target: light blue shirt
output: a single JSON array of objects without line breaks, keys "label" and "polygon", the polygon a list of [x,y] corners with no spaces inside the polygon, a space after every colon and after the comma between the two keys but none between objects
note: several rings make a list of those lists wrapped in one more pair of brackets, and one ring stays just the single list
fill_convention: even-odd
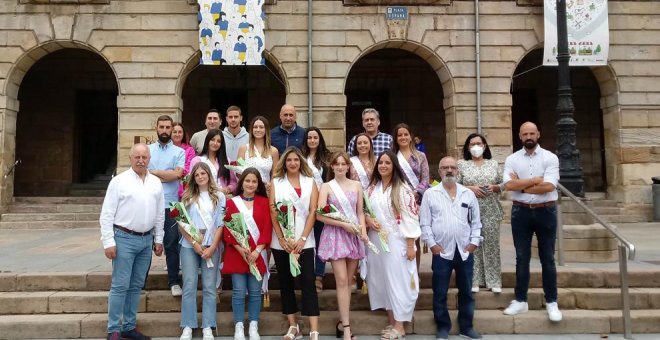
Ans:
[{"label": "light blue shirt", "polygon": [[[158,142],[149,145],[150,155],[150,161],[148,167],[149,170],[173,170],[178,167],[183,169],[185,165],[185,151],[181,148],[174,145],[171,140],[168,144],[163,145]],[[179,180],[175,180],[168,182],[162,182],[164,197],[164,209],[169,208],[169,203],[178,201],[178,194]]]}]

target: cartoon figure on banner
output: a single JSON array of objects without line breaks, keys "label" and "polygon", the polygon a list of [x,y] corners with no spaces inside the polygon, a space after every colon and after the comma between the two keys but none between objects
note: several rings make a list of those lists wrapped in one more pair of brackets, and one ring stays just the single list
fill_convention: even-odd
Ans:
[{"label": "cartoon figure on banner", "polygon": [[247,16],[242,14],[241,19],[242,20],[238,25],[239,30],[243,33],[248,33],[249,29],[249,26],[255,27],[247,21]]},{"label": "cartoon figure on banner", "polygon": [[238,5],[238,11],[241,15],[245,14],[246,8],[247,0],[234,0],[234,4],[237,5]]},{"label": "cartoon figure on banner", "polygon": [[215,42],[215,47],[213,51],[211,59],[214,65],[221,65],[226,60],[222,59],[222,50],[220,42]]},{"label": "cartoon figure on banner", "polygon": [[200,40],[203,46],[208,46],[208,45],[213,34],[213,32],[208,23],[204,19],[200,24]]},{"label": "cartoon figure on banner", "polygon": [[240,63],[245,64],[247,49],[247,47],[244,41],[244,36],[240,34],[237,38],[237,42],[234,46],[234,51],[237,52],[237,57],[239,61],[240,59]]},{"label": "cartoon figure on banner", "polygon": [[214,22],[216,22],[220,17],[220,13],[222,13],[222,8],[223,6],[220,0],[213,0],[213,2],[210,8],[210,12],[212,16]]},{"label": "cartoon figure on banner", "polygon": [[226,39],[227,33],[228,27],[229,29],[229,23],[226,18],[226,14],[225,12],[221,12],[219,13],[219,17],[220,18],[216,19],[215,23],[219,30],[220,35],[221,35],[223,40]]}]

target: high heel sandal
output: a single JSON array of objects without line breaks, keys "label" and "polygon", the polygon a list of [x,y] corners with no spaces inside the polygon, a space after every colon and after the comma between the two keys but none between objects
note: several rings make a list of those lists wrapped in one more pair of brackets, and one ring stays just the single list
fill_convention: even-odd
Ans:
[{"label": "high heel sandal", "polygon": [[350,329],[350,326],[351,325],[343,325],[342,335],[343,337],[343,332],[344,334],[346,328],[349,328],[349,329],[351,336],[351,340],[357,340],[357,339]]},{"label": "high heel sandal", "polygon": [[343,323],[340,321],[338,321],[336,325],[336,338],[342,338],[343,336],[343,326],[342,324],[342,328],[340,331],[339,326]]},{"label": "high heel sandal", "polygon": [[310,340],[319,340],[319,332],[317,331],[313,331],[309,333]]},{"label": "high heel sandal", "polygon": [[289,326],[287,333],[283,336],[283,339],[288,340],[297,340],[302,338],[302,334],[300,334],[299,326],[297,323],[296,326]]}]

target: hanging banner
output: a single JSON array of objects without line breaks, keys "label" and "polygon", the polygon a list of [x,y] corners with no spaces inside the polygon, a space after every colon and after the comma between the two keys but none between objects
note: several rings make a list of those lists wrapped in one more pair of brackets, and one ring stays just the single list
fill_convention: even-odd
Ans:
[{"label": "hanging banner", "polygon": [[198,18],[199,24],[199,44],[202,54],[199,64],[206,65],[263,65],[265,62],[262,56],[264,49],[264,15],[262,11],[263,0],[198,0],[199,8]]},{"label": "hanging banner", "polygon": [[[609,32],[607,0],[566,0],[567,15],[568,49],[571,56],[569,66],[594,66],[607,65],[609,45]],[[544,0],[544,15],[545,27],[544,58],[543,65],[548,66],[557,66],[557,60],[557,19],[556,0]]]}]

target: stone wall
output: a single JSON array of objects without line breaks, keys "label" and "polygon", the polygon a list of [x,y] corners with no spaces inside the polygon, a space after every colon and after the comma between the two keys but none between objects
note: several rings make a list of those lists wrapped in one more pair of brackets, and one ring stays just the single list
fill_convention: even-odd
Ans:
[{"label": "stone wall", "polygon": [[[151,135],[155,116],[166,113],[179,119],[183,110],[182,91],[186,76],[194,67],[197,48],[196,6],[186,1],[96,1],[76,3],[22,2],[0,1],[0,146],[4,168],[14,161],[16,114],[20,111],[17,96],[22,77],[34,62],[53,50],[66,47],[87,49],[99,54],[110,64],[117,78],[120,138],[118,159],[121,167],[126,167],[128,149],[136,135]],[[314,0],[313,78],[313,124],[323,126],[329,145],[343,145],[344,139],[345,82],[352,65],[362,57],[379,48],[398,48],[408,50],[426,60],[442,84],[446,127],[445,142],[449,151],[455,153],[467,135],[476,129],[474,1],[436,1],[424,6],[409,6],[410,20],[404,25],[387,25],[384,16],[385,6],[345,6],[342,1]],[[606,168],[609,194],[621,202],[646,204],[650,202],[650,176],[660,174],[660,78],[660,3],[656,1],[609,1],[611,40],[609,66],[592,69],[600,87],[604,129]],[[538,1],[480,1],[483,126],[496,156],[500,160],[511,151],[511,77],[518,63],[529,51],[542,45],[543,35],[542,7]],[[266,46],[268,59],[283,77],[287,101],[297,106],[302,124],[306,126],[307,96],[307,1],[279,1],[266,7]],[[2,203],[11,198],[13,177],[0,184]]]}]

